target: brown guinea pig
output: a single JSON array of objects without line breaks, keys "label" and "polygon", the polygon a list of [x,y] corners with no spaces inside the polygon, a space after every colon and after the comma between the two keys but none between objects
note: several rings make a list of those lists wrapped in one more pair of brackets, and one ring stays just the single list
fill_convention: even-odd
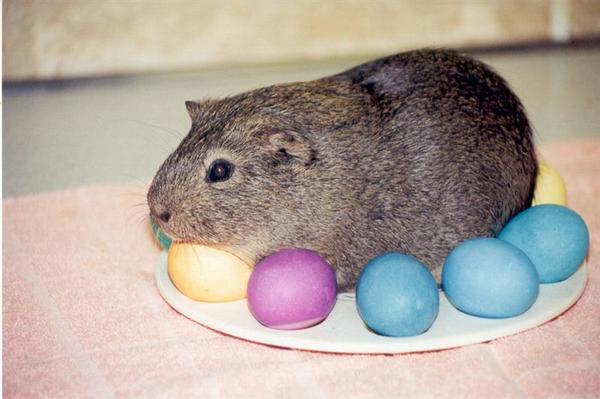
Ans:
[{"label": "brown guinea pig", "polygon": [[394,55],[357,66],[342,73],[312,81],[274,85],[222,99],[185,103],[192,120],[191,130],[158,170],[147,195],[152,218],[173,239],[223,248],[252,263],[283,247],[302,247],[320,252],[336,270],[340,290],[352,289],[363,265],[374,256],[394,250],[412,255],[424,263],[438,280],[445,257],[453,247],[467,238],[495,236],[509,218],[531,204],[537,167],[531,129],[520,101],[501,77],[482,63],[449,50],[419,50]]}]

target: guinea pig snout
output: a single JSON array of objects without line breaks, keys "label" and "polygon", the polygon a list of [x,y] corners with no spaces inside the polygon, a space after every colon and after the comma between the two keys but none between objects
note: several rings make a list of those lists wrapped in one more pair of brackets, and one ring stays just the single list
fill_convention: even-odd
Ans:
[{"label": "guinea pig snout", "polygon": [[163,228],[168,226],[170,222],[172,223],[174,214],[174,210],[166,202],[161,200],[155,193],[151,191],[148,195],[148,202],[151,218],[158,224]]},{"label": "guinea pig snout", "polygon": [[167,207],[163,205],[159,204],[150,204],[150,211],[151,215],[155,221],[162,225],[168,224],[172,219],[173,212]]},{"label": "guinea pig snout", "polygon": [[168,211],[162,211],[158,216],[158,217],[162,222],[167,223],[168,223],[171,217],[171,213]]}]

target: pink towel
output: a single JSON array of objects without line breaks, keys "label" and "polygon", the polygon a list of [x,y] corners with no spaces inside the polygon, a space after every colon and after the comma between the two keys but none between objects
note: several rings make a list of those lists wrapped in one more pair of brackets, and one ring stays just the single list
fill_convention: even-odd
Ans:
[{"label": "pink towel", "polygon": [[136,204],[144,201],[144,189],[131,185],[103,185],[6,200],[3,204],[4,224],[3,271],[3,392],[6,397],[185,397],[275,397],[476,397],[600,397],[600,139],[551,144],[542,150],[545,159],[560,170],[568,185],[570,206],[583,216],[591,231],[588,287],[577,304],[559,317],[533,330],[487,343],[437,352],[391,356],[337,355],[272,348],[225,336],[195,323],[173,311],[161,298],[154,284],[153,271],[160,252],[151,240],[144,217],[146,209]]}]

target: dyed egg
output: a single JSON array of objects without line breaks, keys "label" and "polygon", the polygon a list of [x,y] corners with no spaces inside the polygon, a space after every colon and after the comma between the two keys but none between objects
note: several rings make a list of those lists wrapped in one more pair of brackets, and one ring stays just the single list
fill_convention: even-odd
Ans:
[{"label": "dyed egg", "polygon": [[160,228],[157,224],[152,221],[150,221],[151,226],[153,234],[156,240],[159,244],[163,250],[167,250],[168,251],[172,243],[172,239],[165,234]]},{"label": "dyed egg", "polygon": [[366,264],[359,277],[356,288],[356,301],[359,315],[368,327],[378,334],[389,336],[411,336],[421,334],[430,328],[437,316],[439,308],[439,295],[435,279],[423,264],[411,256],[398,253],[388,253],[375,258]]},{"label": "dyed egg", "polygon": [[209,302],[220,302],[231,301],[246,298],[247,283],[251,272],[249,265],[231,253],[209,247],[183,243],[172,243],[168,253],[168,273],[172,282],[181,293],[194,300]]},{"label": "dyed egg", "polygon": [[276,252],[266,257],[255,266],[248,283],[248,302],[249,308],[254,317],[262,324],[271,328],[289,330],[310,327],[324,320],[334,307],[337,293],[337,287],[335,273],[329,264],[316,252],[304,249],[291,248]]},{"label": "dyed egg", "polygon": [[532,205],[548,204],[567,205],[567,198],[566,187],[563,179],[557,171],[549,165],[544,163],[539,163],[536,180],[534,195]]},{"label": "dyed egg", "polygon": [[565,207],[557,205],[546,204],[529,208],[517,215],[507,223],[497,237],[516,246],[525,252],[535,266],[542,283],[551,283],[561,281],[572,275],[584,261],[589,247],[589,233],[586,225],[582,218],[575,212]]},{"label": "dyed egg", "polygon": [[508,243],[494,238],[479,238],[465,241],[452,250],[445,262],[442,272],[442,286],[446,296],[452,305],[461,311],[476,316],[490,318],[502,318],[513,317],[523,313],[533,305],[539,293],[539,279],[534,265],[523,251]]}]

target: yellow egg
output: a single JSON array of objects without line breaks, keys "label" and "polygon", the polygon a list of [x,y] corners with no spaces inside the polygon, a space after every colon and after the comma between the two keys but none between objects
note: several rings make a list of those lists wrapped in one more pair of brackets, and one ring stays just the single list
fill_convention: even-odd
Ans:
[{"label": "yellow egg", "polygon": [[538,166],[538,172],[536,178],[536,184],[534,193],[534,197],[532,202],[532,206],[543,204],[555,204],[565,206],[567,205],[567,196],[565,184],[563,179],[557,171],[549,165],[541,162]]},{"label": "yellow egg", "polygon": [[249,265],[231,253],[213,248],[204,246],[182,243],[172,243],[168,253],[168,273],[171,280],[178,290],[191,299],[209,302],[220,302],[231,301],[246,298],[247,283],[251,272]]}]

